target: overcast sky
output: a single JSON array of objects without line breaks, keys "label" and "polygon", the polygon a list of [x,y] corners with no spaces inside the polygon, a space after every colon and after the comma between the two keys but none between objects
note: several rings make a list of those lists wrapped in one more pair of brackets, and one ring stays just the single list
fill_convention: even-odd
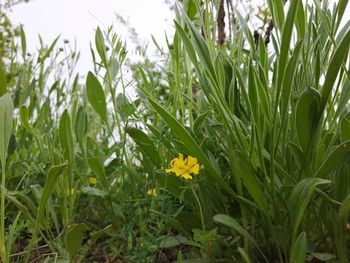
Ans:
[{"label": "overcast sky", "polygon": [[[21,4],[14,7],[10,16],[14,24],[23,24],[27,39],[28,45],[28,49],[32,51],[39,46],[38,33],[43,37],[44,43],[49,44],[61,33],[61,40],[66,39],[72,41],[76,40],[78,49],[81,53],[81,57],[78,69],[83,73],[92,68],[89,44],[94,38],[94,30],[99,26],[104,29],[113,24],[115,30],[122,39],[128,41],[128,34],[126,28],[117,22],[115,14],[119,14],[129,22],[130,26],[134,27],[139,36],[145,43],[150,42],[152,33],[157,40],[163,44],[165,43],[165,31],[172,35],[174,14],[164,2],[164,0],[33,0],[26,4]],[[132,52],[133,46],[129,43],[128,52]]]}]

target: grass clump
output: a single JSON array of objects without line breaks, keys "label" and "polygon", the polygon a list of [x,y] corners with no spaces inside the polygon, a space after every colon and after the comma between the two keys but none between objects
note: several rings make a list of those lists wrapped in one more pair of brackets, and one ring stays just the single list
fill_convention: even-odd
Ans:
[{"label": "grass clump", "polygon": [[[221,3],[207,0],[203,5],[194,0],[176,6],[175,34],[172,41],[168,40],[168,52],[161,52],[166,62],[158,65],[138,63],[131,65],[133,82],[126,82],[125,74],[127,51],[111,27],[105,32],[97,28],[92,50],[93,66],[82,86],[73,71],[78,55],[74,50],[60,62],[57,38],[49,47],[42,46],[37,57],[24,58],[18,65],[17,86],[6,86],[7,94],[1,97],[0,117],[0,154],[2,166],[0,244],[2,262],[29,262],[34,259],[45,262],[111,262],[298,262],[348,262],[350,197],[349,192],[350,121],[349,108],[350,89],[348,58],[350,39],[349,23],[341,24],[348,1],[340,1],[330,8],[325,2],[304,3],[300,0],[290,0],[285,7],[283,1],[267,1],[272,20],[268,26],[270,42],[257,33],[251,32],[246,19],[236,12],[234,26],[230,26],[232,40],[223,41],[222,27],[218,44],[216,22]],[[69,70],[67,80],[54,73],[62,70],[59,62],[67,63]],[[137,96],[129,96],[132,86],[136,87]],[[21,45],[25,45],[24,31]]]}]

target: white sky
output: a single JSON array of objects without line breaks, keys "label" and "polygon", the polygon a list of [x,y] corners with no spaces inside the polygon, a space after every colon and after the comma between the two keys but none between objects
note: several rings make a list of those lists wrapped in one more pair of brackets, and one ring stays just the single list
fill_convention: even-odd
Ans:
[{"label": "white sky", "polygon": [[72,42],[77,41],[77,48],[81,53],[80,61],[78,65],[78,69],[82,74],[92,68],[91,58],[89,45],[94,39],[94,31],[98,25],[102,30],[113,24],[115,32],[120,36],[122,40],[126,40],[129,47],[128,52],[132,52],[133,48],[127,41],[128,35],[126,28],[117,22],[115,14],[119,14],[128,21],[131,27],[135,28],[141,40],[145,41],[145,43],[150,42],[152,33],[161,44],[165,45],[165,31],[172,36],[174,14],[164,2],[164,0],[33,0],[27,4],[21,4],[14,7],[10,16],[13,24],[23,24],[27,39],[28,50],[32,51],[39,46],[38,34],[42,36],[45,44],[49,44],[61,33],[61,45],[64,39],[68,39]]}]

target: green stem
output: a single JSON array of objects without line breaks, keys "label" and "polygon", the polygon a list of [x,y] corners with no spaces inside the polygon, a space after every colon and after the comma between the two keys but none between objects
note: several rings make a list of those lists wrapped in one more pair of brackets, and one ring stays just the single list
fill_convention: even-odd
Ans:
[{"label": "green stem", "polygon": [[6,160],[2,160],[2,172],[1,191],[1,206],[0,225],[0,257],[3,263],[7,263],[8,261],[6,250],[5,239],[5,190],[6,192],[5,184],[6,180],[5,179],[6,174],[5,171],[6,164]]},{"label": "green stem", "polygon": [[201,222],[202,226],[202,230],[206,230],[205,226],[203,213],[201,204],[199,199],[198,196],[193,188],[193,186],[194,185],[190,184],[190,188],[193,194],[198,206],[200,214]]}]

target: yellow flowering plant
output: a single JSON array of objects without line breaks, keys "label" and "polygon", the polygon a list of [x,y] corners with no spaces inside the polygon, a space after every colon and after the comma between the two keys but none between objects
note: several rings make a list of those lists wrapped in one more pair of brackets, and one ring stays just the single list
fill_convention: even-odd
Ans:
[{"label": "yellow flowering plant", "polygon": [[90,177],[89,180],[89,185],[91,186],[95,186],[97,183],[97,178],[95,177]]},{"label": "yellow flowering plant", "polygon": [[155,188],[150,188],[147,192],[148,195],[156,197],[158,194]]},{"label": "yellow flowering plant", "polygon": [[198,175],[199,173],[199,164],[196,157],[188,156],[188,157],[184,159],[183,155],[179,152],[179,157],[174,159],[170,162],[171,168],[166,169],[166,173],[175,173],[176,176],[181,177],[185,179],[191,180],[193,179],[193,175]]}]

